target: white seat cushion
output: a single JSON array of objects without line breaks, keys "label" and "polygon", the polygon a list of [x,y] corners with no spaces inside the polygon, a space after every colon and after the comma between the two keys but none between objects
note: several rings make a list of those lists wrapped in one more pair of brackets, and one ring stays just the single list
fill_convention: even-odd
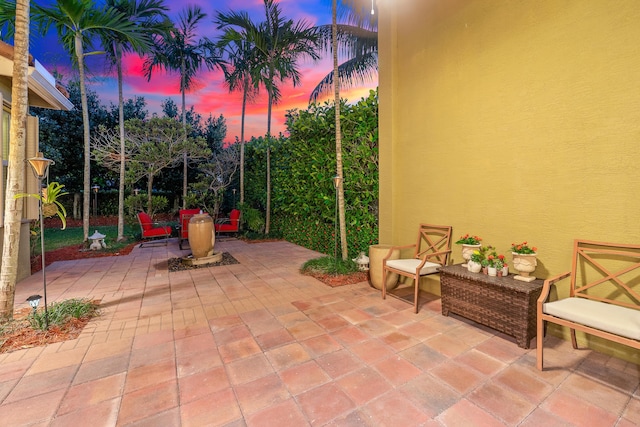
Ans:
[{"label": "white seat cushion", "polygon": [[562,300],[547,303],[543,304],[543,312],[557,317],[617,335],[636,340],[640,340],[640,310],[618,306],[613,304],[595,301],[583,298],[570,297]]},{"label": "white seat cushion", "polygon": [[[409,273],[415,274],[416,270],[422,261],[423,260],[417,259],[398,259],[394,260],[388,260],[386,265],[392,268]],[[438,271],[441,267],[441,265],[433,262],[427,261],[423,267],[420,271],[420,275],[425,275],[434,273]]]}]

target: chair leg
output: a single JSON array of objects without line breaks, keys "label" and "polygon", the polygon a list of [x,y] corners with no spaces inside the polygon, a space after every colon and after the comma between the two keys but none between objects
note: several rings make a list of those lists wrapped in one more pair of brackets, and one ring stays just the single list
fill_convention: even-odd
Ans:
[{"label": "chair leg", "polygon": [[382,289],[382,298],[385,299],[386,299],[386,287],[387,271],[384,265],[383,266],[383,271]]},{"label": "chair leg", "polygon": [[544,320],[539,318],[537,321],[537,325],[536,348],[536,365],[538,370],[543,371],[543,352],[544,330]]},{"label": "chair leg", "polygon": [[418,313],[419,293],[419,286],[420,276],[418,275],[417,274],[414,280],[415,287],[414,296],[414,301],[415,311],[416,315]]}]

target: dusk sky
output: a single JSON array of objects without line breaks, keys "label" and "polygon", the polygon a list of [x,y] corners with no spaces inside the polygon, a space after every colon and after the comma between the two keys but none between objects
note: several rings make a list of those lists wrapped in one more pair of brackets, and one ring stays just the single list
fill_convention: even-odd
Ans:
[{"label": "dusk sky", "polygon": [[[186,94],[187,109],[191,106],[206,119],[210,113],[215,117],[221,114],[225,117],[227,125],[227,141],[234,141],[240,134],[241,93],[229,93],[224,84],[222,72],[203,69],[197,76],[197,88]],[[161,103],[168,98],[181,105],[178,74],[168,74],[161,70],[154,70],[151,81],[147,82],[142,73],[142,59],[135,55],[128,55],[124,61],[124,98],[143,96],[150,112],[161,112]],[[272,109],[272,135],[285,131],[284,122],[286,111],[293,108],[304,109],[308,106],[309,95],[316,85],[332,68],[331,54],[326,53],[321,61],[315,62],[308,59],[299,62],[302,79],[301,85],[294,88],[290,80],[281,85],[282,101]],[[189,4],[198,5],[207,15],[198,28],[202,35],[214,40],[220,33],[215,27],[212,21],[217,11],[247,11],[255,22],[264,21],[264,9],[263,0],[191,0],[187,1],[165,0],[170,9],[169,15],[175,22],[180,11]],[[70,69],[68,56],[59,45],[55,34],[52,30],[47,37],[32,36],[30,51],[51,72],[58,69],[66,79],[77,72]],[[285,17],[297,20],[303,19],[314,25],[331,24],[331,0],[279,0],[280,5]],[[115,72],[105,67],[100,56],[88,59],[89,70],[88,86],[99,94],[101,102],[108,107],[110,103],[117,104],[117,83]],[[265,90],[261,87],[261,94],[254,103],[248,105],[245,126],[245,137],[266,135],[267,121],[267,99]],[[370,89],[377,87],[377,79],[364,86],[341,92],[341,97],[353,103],[367,95]],[[41,4],[53,3],[48,0],[35,0]]]}]

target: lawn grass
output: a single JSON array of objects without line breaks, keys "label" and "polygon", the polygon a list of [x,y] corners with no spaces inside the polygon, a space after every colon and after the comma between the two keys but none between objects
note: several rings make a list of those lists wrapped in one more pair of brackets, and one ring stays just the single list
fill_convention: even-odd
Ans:
[{"label": "lawn grass", "polygon": [[[64,247],[83,244],[83,227],[68,227],[63,230],[56,228],[45,228],[44,233],[45,247],[45,251],[49,251]],[[132,225],[124,224],[124,232],[125,242],[116,242],[117,234],[117,225],[109,226],[94,226],[90,228],[89,235],[92,235],[96,230],[100,233],[106,235],[105,241],[108,251],[116,251],[138,240],[140,236],[140,228],[138,224]],[[40,230],[36,229],[37,235],[33,255],[39,255],[41,251],[40,238]]]}]

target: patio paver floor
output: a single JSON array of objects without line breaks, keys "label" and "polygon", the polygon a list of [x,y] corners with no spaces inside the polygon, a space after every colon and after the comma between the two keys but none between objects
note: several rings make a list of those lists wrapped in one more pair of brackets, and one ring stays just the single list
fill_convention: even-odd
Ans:
[{"label": "patio paver floor", "polygon": [[[137,248],[128,256],[57,262],[46,268],[49,302],[77,297],[101,299],[102,315],[90,323],[76,340],[0,355],[0,418],[3,426],[142,426],[300,426],[304,425],[385,426],[403,425],[620,426],[640,425],[640,366],[587,350],[574,350],[569,343],[553,337],[546,337],[544,373],[535,369],[535,349],[523,350],[509,337],[456,316],[442,317],[439,297],[423,294],[420,312],[414,315],[411,305],[395,299],[382,300],[379,292],[366,283],[332,288],[297,272],[303,262],[320,254],[286,242],[247,243],[233,239],[218,240],[216,249],[231,253],[240,264],[169,273],[166,259],[189,254],[178,249],[177,239],[164,246]],[[40,272],[17,284],[16,308],[27,307],[26,297],[42,290]]]}]

